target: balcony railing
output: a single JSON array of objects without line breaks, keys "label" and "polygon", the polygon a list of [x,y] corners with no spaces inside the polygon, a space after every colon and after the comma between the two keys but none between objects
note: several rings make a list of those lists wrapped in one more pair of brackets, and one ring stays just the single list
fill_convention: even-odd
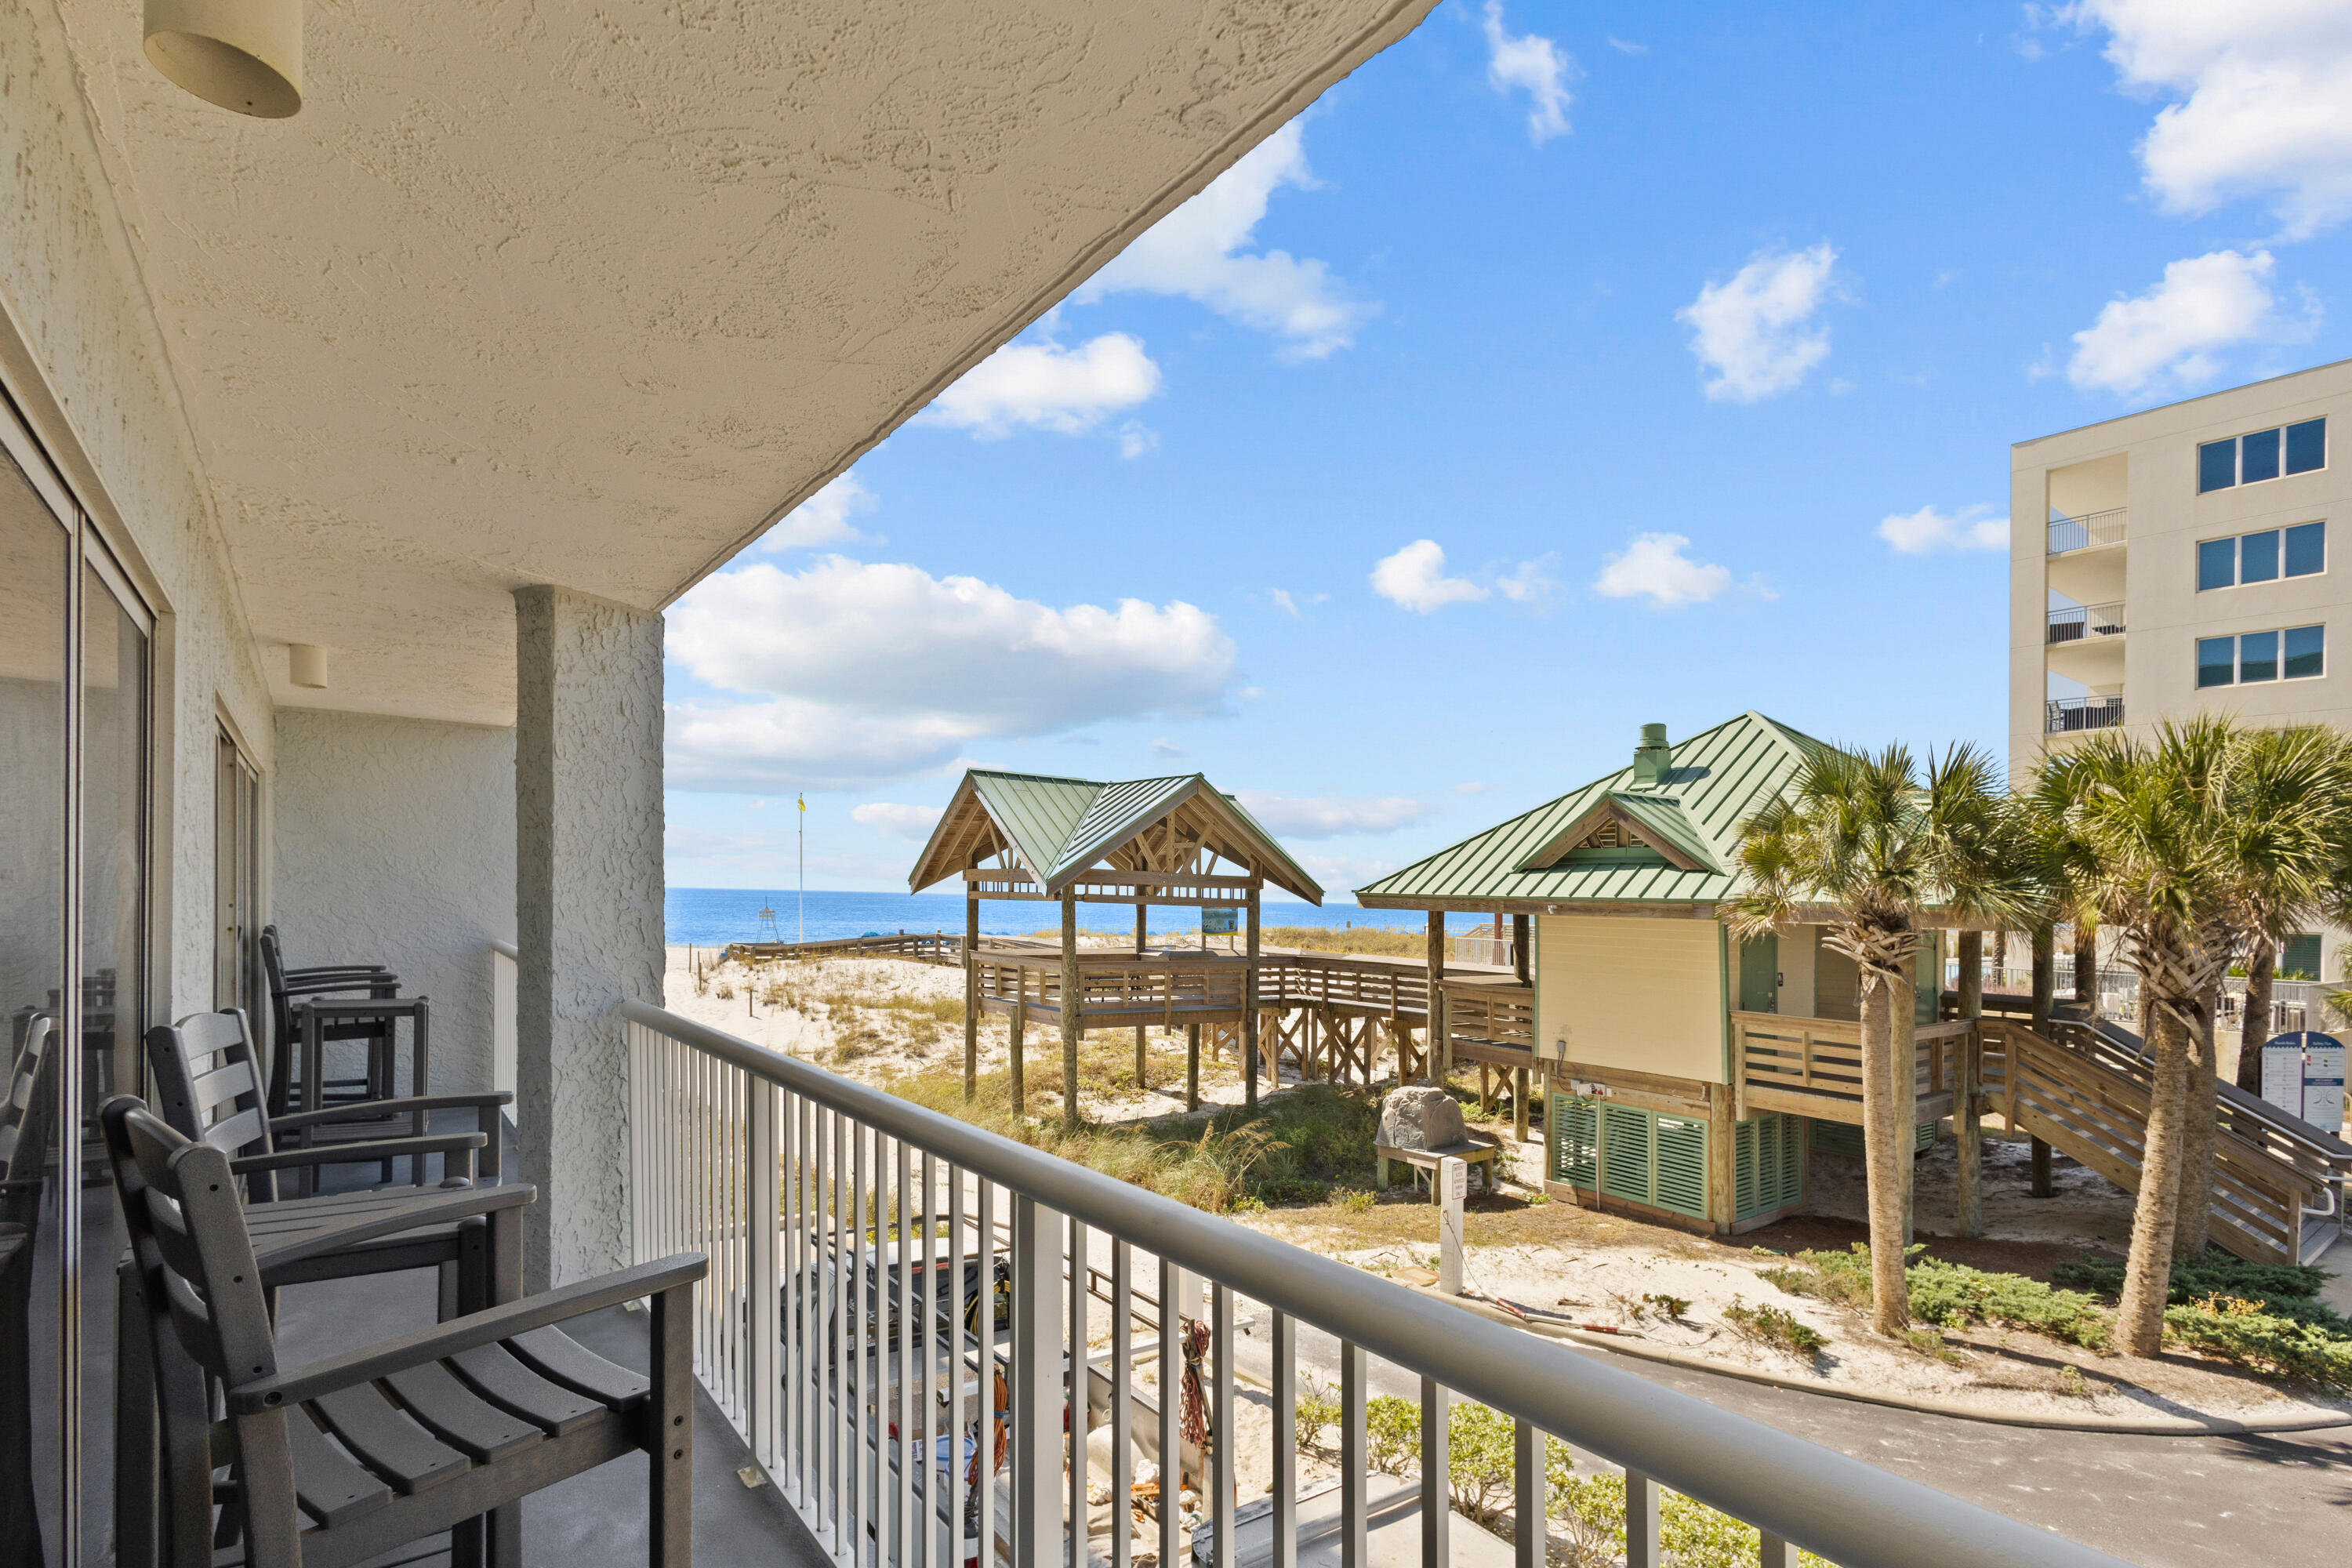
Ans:
[{"label": "balcony railing", "polygon": [[2124,604],[2120,601],[2085,606],[2074,606],[2050,611],[2048,617],[2047,642],[2053,645],[2112,637],[2125,632]]},{"label": "balcony railing", "polygon": [[2051,520],[2048,525],[2048,553],[2052,556],[2096,546],[2121,543],[2126,540],[2126,509],[2119,507],[2074,517]]},{"label": "balcony railing", "polygon": [[2047,700],[2045,703],[2045,733],[2056,734],[2120,726],[2124,721],[2124,698],[2118,695]]},{"label": "balcony railing", "polygon": [[[1331,1371],[1339,1388],[1339,1563],[1368,1562],[1368,1393],[1373,1357],[1420,1381],[1419,1561],[1449,1563],[1447,1414],[1456,1395],[1483,1403],[1516,1422],[1517,1518],[1541,1518],[1545,1432],[1627,1469],[1627,1563],[1656,1568],[1658,1487],[1682,1492],[1760,1529],[1764,1564],[1785,1565],[1793,1542],[1846,1568],[2116,1564],[2111,1558],[1391,1282],[644,1004],[621,1006],[629,1031],[630,1234],[639,1258],[694,1247],[712,1259],[696,1321],[696,1371],[784,1499],[841,1561],[1127,1564],[1140,1466],[1170,1461],[1155,1508],[1159,1563],[1188,1561],[1178,1482],[1202,1496],[1201,1559],[1235,1564],[1239,1500],[1235,1338],[1248,1303],[1253,1342],[1271,1352],[1272,1445],[1246,1495],[1267,1486],[1270,1539],[1295,1541],[1299,1520],[1296,1394],[1302,1368]],[[1090,1481],[1097,1469],[1109,1483],[1108,1539],[1090,1547]],[[1153,1357],[1184,1373],[1161,1377],[1158,1404],[1140,1396],[1135,1369]],[[1541,1531],[1519,1531],[1518,1563],[1542,1562]],[[1087,1432],[1106,1427],[1108,1449],[1090,1458]]]}]

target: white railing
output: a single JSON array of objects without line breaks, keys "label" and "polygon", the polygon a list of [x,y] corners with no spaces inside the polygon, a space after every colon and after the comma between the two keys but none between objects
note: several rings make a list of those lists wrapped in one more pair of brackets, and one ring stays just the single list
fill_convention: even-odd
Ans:
[{"label": "white railing", "polygon": [[490,944],[490,963],[492,988],[491,1030],[493,1089],[514,1094],[517,1088],[518,1037],[518,985],[519,949],[513,944],[494,940]]},{"label": "white railing", "polygon": [[[1158,1562],[1175,1568],[1200,1534],[1199,1561],[1295,1563],[1299,1515],[1296,1402],[1302,1366],[1336,1373],[1339,1561],[1349,1568],[1369,1562],[1368,1398],[1374,1377],[1420,1394],[1419,1560],[1448,1563],[1448,1406],[1458,1394],[1515,1420],[1517,1518],[1542,1516],[1542,1432],[1626,1468],[1629,1568],[1657,1568],[1657,1487],[1667,1486],[1761,1528],[1767,1568],[1786,1564],[1791,1541],[1845,1568],[2114,1564],[2110,1558],[1382,1279],[641,1003],[619,1008],[628,1031],[631,1232],[638,1258],[698,1249],[712,1260],[696,1310],[696,1371],[781,1493],[841,1563],[1129,1566],[1135,1554],[1129,1511],[1161,1455],[1201,1501],[1202,1518],[1157,1505]],[[1239,1474],[1239,1332],[1265,1355],[1272,1421],[1270,1456]],[[1148,1396],[1139,1371],[1178,1346],[1183,1397]],[[1108,1486],[1108,1538],[1089,1545],[1089,1471]],[[1542,1531],[1519,1531],[1518,1563],[1543,1562]],[[1271,1494],[1243,1520],[1239,1498]],[[1089,1458],[1090,1428],[1108,1442]]]},{"label": "white railing", "polygon": [[1450,957],[1454,962],[1510,968],[1516,960],[1516,943],[1511,938],[1473,934],[1448,937]]}]

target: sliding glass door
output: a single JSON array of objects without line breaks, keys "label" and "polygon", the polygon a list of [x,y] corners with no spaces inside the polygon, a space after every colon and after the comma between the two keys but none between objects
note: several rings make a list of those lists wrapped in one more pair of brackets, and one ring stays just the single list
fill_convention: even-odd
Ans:
[{"label": "sliding glass door", "polygon": [[0,431],[0,1005],[8,1017],[5,1095],[0,1095],[0,1560],[34,1568],[100,1562],[112,1553],[113,1264],[122,1247],[93,1112],[109,1094],[141,1087],[140,1042],[148,1010],[152,619],[118,565],[16,426]]}]

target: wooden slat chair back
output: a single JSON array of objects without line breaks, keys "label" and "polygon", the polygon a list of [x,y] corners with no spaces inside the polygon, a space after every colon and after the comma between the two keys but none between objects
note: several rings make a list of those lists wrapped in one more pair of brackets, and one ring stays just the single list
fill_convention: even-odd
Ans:
[{"label": "wooden slat chair back", "polygon": [[33,1459],[41,1446],[36,1441],[30,1309],[36,1282],[35,1258],[50,1131],[54,1121],[58,1034],[54,1017],[43,1012],[27,1016],[0,1106],[0,1542],[11,1542],[25,1568],[41,1568],[43,1556],[37,1514]]},{"label": "wooden slat chair back", "polygon": [[[247,1568],[341,1568],[447,1530],[453,1563],[519,1563],[520,1538],[499,1541],[483,1520],[495,1508],[514,1532],[518,1511],[502,1506],[630,1451],[649,1455],[651,1563],[683,1567],[690,1561],[691,1289],[708,1271],[701,1255],[686,1254],[477,1313],[296,1370],[282,1370],[229,1160],[220,1149],[182,1136],[132,1097],[116,1096],[100,1112],[131,1243],[142,1310],[158,1367],[191,1361],[224,1386],[227,1422],[215,1429],[197,1377],[163,1378],[169,1563],[209,1563],[215,1542],[214,1471],[227,1468],[228,1518],[244,1537]],[[652,1300],[651,1378],[604,1361],[553,1325],[643,1296]]]},{"label": "wooden slat chair back", "polygon": [[[415,1163],[411,1176],[423,1185],[424,1161],[434,1152],[442,1154],[445,1184],[475,1180],[478,1165],[485,1180],[497,1181],[502,1146],[501,1109],[512,1100],[509,1094],[449,1095],[372,1102],[290,1117],[266,1116],[262,1078],[247,1017],[240,1008],[193,1015],[174,1025],[155,1026],[146,1036],[148,1061],[154,1085],[154,1109],[184,1137],[203,1142],[231,1158],[233,1173],[245,1178],[249,1200],[267,1203],[280,1196],[276,1178],[280,1170],[344,1163],[378,1163],[389,1171],[391,1161],[404,1155]],[[279,1150],[277,1136],[341,1118],[378,1119],[404,1112],[419,1113],[446,1109],[471,1109],[477,1113],[477,1131]]]}]

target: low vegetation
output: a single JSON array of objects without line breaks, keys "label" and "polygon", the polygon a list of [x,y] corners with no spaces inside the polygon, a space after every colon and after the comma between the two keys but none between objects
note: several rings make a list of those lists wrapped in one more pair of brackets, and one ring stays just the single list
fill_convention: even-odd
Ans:
[{"label": "low vegetation", "polygon": [[1342,928],[1278,926],[1261,929],[1261,942],[1265,945],[1328,952],[1421,957],[1427,952],[1427,937],[1424,931],[1365,926]]},{"label": "low vegetation", "polygon": [[1829,1342],[1826,1337],[1783,1309],[1767,1304],[1750,1308],[1737,1297],[1724,1310],[1725,1321],[1738,1337],[1751,1343],[1770,1347],[1810,1360],[1817,1357]]},{"label": "low vegetation", "polygon": [[[2215,1249],[2173,1265],[2165,1323],[2167,1341],[2276,1378],[2302,1379],[2332,1390],[2352,1393],[2352,1322],[2316,1299],[2326,1276],[2315,1268],[2248,1263]],[[2021,1329],[2094,1352],[2107,1352],[2113,1337],[2114,1304],[2124,1277],[2123,1264],[2088,1258],[2059,1267],[2050,1285],[2014,1274],[1990,1272],[1920,1256],[1916,1247],[1906,1272],[1912,1316],[1921,1323],[1949,1330],[1980,1322]],[[1867,1247],[1858,1243],[1848,1252],[1801,1252],[1786,1263],[1759,1269],[1759,1274],[1784,1291],[1856,1310],[1868,1306],[1871,1286]],[[1926,1354],[1948,1355],[1938,1336],[1936,1348],[1914,1342]]]}]

